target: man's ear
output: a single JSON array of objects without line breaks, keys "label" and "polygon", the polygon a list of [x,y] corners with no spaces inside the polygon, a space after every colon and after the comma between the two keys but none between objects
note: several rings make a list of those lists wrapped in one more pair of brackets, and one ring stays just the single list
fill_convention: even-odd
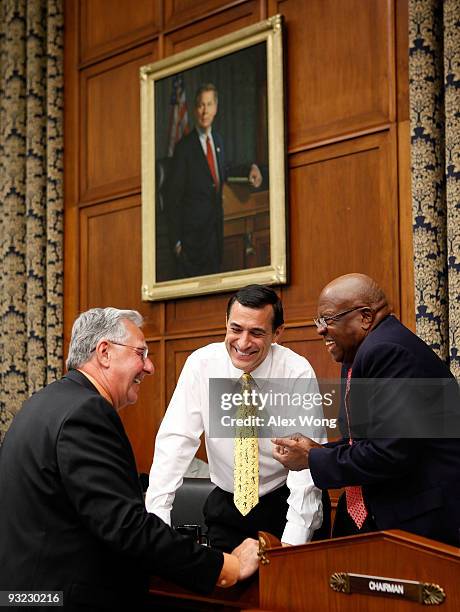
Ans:
[{"label": "man's ear", "polygon": [[274,343],[277,343],[282,335],[282,332],[283,334],[285,328],[284,324],[282,324],[275,330],[273,340]]},{"label": "man's ear", "polygon": [[95,353],[98,361],[100,365],[104,367],[108,367],[110,360],[110,351],[109,353],[110,344],[106,339],[100,339],[96,346]]},{"label": "man's ear", "polygon": [[369,330],[373,322],[374,318],[374,311],[369,307],[364,307],[361,311],[362,321],[362,325],[361,325],[364,330]]}]

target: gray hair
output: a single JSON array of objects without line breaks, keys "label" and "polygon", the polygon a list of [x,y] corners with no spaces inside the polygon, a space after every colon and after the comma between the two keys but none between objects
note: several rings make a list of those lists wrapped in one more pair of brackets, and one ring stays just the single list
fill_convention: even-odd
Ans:
[{"label": "gray hair", "polygon": [[144,318],[136,310],[122,310],[111,307],[105,308],[94,308],[80,314],[73,324],[70,345],[66,365],[68,369],[77,368],[88,361],[98,342],[103,338],[114,341],[122,341],[127,337],[127,332],[124,324],[124,320],[131,320],[136,326],[141,327]]}]

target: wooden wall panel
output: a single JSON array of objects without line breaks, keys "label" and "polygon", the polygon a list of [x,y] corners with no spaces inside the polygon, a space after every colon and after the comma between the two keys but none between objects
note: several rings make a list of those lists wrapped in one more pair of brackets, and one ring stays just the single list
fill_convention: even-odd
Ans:
[{"label": "wooden wall panel", "polygon": [[161,381],[164,374],[164,363],[162,359],[161,342],[149,342],[149,356],[156,367],[153,376],[146,376],[141,384],[138,400],[136,404],[124,407],[119,413],[133,448],[139,472],[149,472],[153,456],[154,441],[164,412],[162,408],[164,400]]},{"label": "wooden wall panel", "polygon": [[398,210],[396,190],[395,134],[389,130],[379,133],[304,152],[290,158],[290,188],[291,200],[290,241],[295,253],[291,263],[291,283],[283,292],[284,303],[291,320],[310,320],[315,316],[317,299],[323,286],[339,275],[355,271],[366,273],[377,279],[387,291],[397,311],[399,306]]},{"label": "wooden wall panel", "polygon": [[195,21],[198,18],[209,14],[226,5],[238,4],[242,4],[241,0],[234,1],[218,0],[165,0],[165,28],[169,29]]},{"label": "wooden wall panel", "polygon": [[[142,303],[140,290],[141,282],[141,246],[138,237],[141,231],[141,219],[140,196],[134,196],[127,199],[83,208],[80,212],[80,246],[81,250],[80,261],[81,278],[80,289],[80,307],[82,311],[88,308],[112,306],[120,308],[137,308],[146,319],[144,332],[147,337],[159,334],[162,330],[162,305]],[[131,239],[127,241],[127,235],[131,235]]]},{"label": "wooden wall panel", "polygon": [[303,356],[309,361],[318,377],[329,379],[340,378],[340,366],[332,360],[324,345],[322,338],[317,334],[315,325],[309,327],[287,328],[282,335],[280,343],[297,353]]},{"label": "wooden wall panel", "polygon": [[229,298],[229,294],[222,294],[215,296],[203,296],[200,300],[192,299],[187,299],[171,301],[166,304],[166,333],[189,333],[195,331],[215,329],[221,328],[225,326],[225,316],[227,303]]},{"label": "wooden wall panel", "polygon": [[345,134],[366,129],[394,119],[393,18],[392,2],[388,0],[343,0],[310,0],[302,2],[295,0],[286,0],[271,4],[272,11],[285,14],[287,34],[287,83],[289,102],[288,143],[289,151],[315,142],[338,137]]},{"label": "wooden wall panel", "polygon": [[140,99],[139,68],[155,59],[154,44],[149,43],[124,54],[100,63],[83,71],[81,77],[81,103],[83,119],[80,148],[81,152],[81,201],[102,198],[140,188],[141,173],[140,128]]},{"label": "wooden wall panel", "polygon": [[259,8],[259,3],[255,0],[250,1],[236,6],[221,13],[214,14],[207,18],[205,23],[200,21],[166,35],[165,38],[165,54],[169,55],[177,53],[230,33],[257,22],[261,19]]},{"label": "wooden wall panel", "polygon": [[166,399],[169,403],[173,393],[178,379],[187,358],[193,351],[208,344],[216,342],[221,342],[224,338],[226,334],[220,334],[213,336],[203,336],[191,338],[166,341]]},{"label": "wooden wall panel", "polygon": [[131,43],[139,44],[139,42],[152,36],[161,29],[161,4],[153,0],[135,0],[135,11],[133,3],[129,3],[124,0],[81,0],[80,61],[84,63],[106,54],[122,50]]}]

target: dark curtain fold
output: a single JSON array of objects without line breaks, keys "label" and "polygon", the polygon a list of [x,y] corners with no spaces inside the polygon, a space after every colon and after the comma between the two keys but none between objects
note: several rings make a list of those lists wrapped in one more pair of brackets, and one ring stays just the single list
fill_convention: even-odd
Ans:
[{"label": "dark curtain fold", "polygon": [[0,158],[1,188],[0,207],[0,379],[0,440],[24,400],[33,392],[62,374],[63,294],[63,0],[0,0]]},{"label": "dark curtain fold", "polygon": [[409,62],[411,131],[412,186],[416,320],[417,332],[448,364],[456,376],[460,377],[460,110],[460,0],[409,0]]}]

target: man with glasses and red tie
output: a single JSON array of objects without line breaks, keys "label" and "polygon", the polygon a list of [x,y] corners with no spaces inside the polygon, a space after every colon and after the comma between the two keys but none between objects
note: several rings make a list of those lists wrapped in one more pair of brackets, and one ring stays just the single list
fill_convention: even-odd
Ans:
[{"label": "man with glasses and red tie", "polygon": [[393,316],[385,294],[375,281],[362,274],[348,274],[334,280],[323,289],[318,302],[318,316],[315,323],[328,351],[334,360],[342,364],[343,396],[340,419],[343,439],[322,446],[300,434],[285,438],[274,439],[274,457],[290,470],[300,470],[309,467],[315,486],[324,489],[345,487],[345,491],[339,500],[333,536],[351,535],[364,532],[397,528],[458,546],[460,523],[460,465],[459,396],[457,382],[445,364],[426,344]]},{"label": "man with glasses and red tie", "polygon": [[[170,240],[177,264],[177,277],[189,277],[217,273],[221,270],[223,251],[223,215],[222,190],[226,177],[226,169],[222,137],[212,128],[218,109],[218,91],[213,83],[202,84],[196,93],[194,110],[195,128],[176,145],[164,188],[165,202]],[[253,188],[259,188],[262,184],[262,175],[257,165],[253,164],[249,167],[248,182]]]}]

